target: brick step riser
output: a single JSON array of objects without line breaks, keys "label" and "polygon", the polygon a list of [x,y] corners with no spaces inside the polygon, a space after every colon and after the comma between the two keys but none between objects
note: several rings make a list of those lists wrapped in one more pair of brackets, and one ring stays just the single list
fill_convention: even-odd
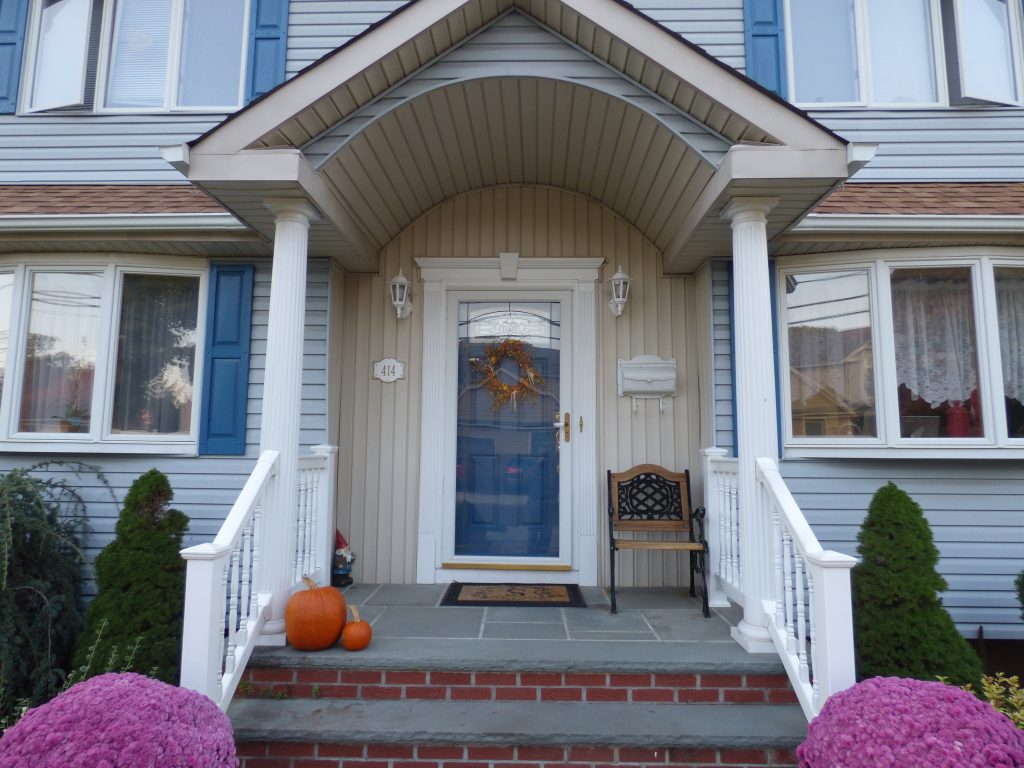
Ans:
[{"label": "brick step riser", "polygon": [[797,700],[787,678],[779,675],[679,673],[468,672],[412,670],[362,670],[267,668],[249,668],[235,697],[364,699],[371,700],[502,701],[625,703],[644,703],[795,704]]},{"label": "brick step riser", "polygon": [[618,766],[634,766],[638,768],[716,768],[721,765],[736,768],[793,768],[797,761],[791,750],[742,748],[660,748],[624,746],[431,745],[281,742],[242,742],[237,745],[241,768],[612,768]]}]

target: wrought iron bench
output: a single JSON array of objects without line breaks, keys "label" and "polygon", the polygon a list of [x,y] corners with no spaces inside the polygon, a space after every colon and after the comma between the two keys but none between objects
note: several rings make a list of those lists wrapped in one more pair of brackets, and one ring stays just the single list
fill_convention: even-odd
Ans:
[{"label": "wrought iron bench", "polygon": [[[610,554],[611,612],[616,614],[616,552],[621,549],[638,550],[687,551],[690,557],[690,595],[695,596],[695,572],[699,571],[701,578],[703,615],[710,618],[707,577],[707,556],[708,546],[704,531],[704,507],[691,510],[688,469],[676,474],[655,464],[642,464],[625,471],[616,473],[608,471],[608,507]],[[642,533],[686,533],[687,540],[654,540],[639,538]],[[634,538],[619,538],[619,532],[632,532]]]}]

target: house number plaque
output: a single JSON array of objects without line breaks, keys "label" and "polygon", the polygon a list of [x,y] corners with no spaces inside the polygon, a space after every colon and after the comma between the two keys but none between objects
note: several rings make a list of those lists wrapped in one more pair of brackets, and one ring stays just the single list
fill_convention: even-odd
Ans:
[{"label": "house number plaque", "polygon": [[385,358],[373,364],[373,378],[377,379],[385,383],[392,383],[405,377],[405,363],[392,358]]}]

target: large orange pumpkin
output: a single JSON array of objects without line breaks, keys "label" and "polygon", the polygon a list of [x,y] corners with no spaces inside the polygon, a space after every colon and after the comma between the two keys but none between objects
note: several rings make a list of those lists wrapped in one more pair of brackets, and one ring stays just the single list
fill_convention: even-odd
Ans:
[{"label": "large orange pumpkin", "polygon": [[372,639],[372,629],[369,624],[361,619],[357,608],[354,605],[350,607],[353,615],[353,621],[347,622],[343,629],[341,639],[342,646],[347,650],[352,651],[360,651],[368,647]]},{"label": "large orange pumpkin", "polygon": [[327,649],[338,641],[346,620],[346,602],[340,591],[330,586],[320,587],[310,577],[303,577],[303,583],[307,586],[306,590],[298,592],[290,597],[286,605],[285,620],[286,637],[289,644],[299,650],[311,651]]}]

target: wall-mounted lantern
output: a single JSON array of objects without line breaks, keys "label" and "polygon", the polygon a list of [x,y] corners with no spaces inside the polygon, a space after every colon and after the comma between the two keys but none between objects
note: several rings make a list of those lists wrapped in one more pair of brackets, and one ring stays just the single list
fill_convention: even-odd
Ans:
[{"label": "wall-mounted lantern", "polygon": [[398,275],[390,280],[388,284],[390,297],[392,303],[396,310],[398,319],[406,319],[411,313],[413,308],[410,299],[410,289],[411,283],[404,275],[403,271],[400,269]]},{"label": "wall-mounted lantern", "polygon": [[609,309],[615,317],[620,317],[627,302],[631,279],[623,270],[620,264],[618,270],[609,281],[611,286],[611,298],[608,305]]}]

